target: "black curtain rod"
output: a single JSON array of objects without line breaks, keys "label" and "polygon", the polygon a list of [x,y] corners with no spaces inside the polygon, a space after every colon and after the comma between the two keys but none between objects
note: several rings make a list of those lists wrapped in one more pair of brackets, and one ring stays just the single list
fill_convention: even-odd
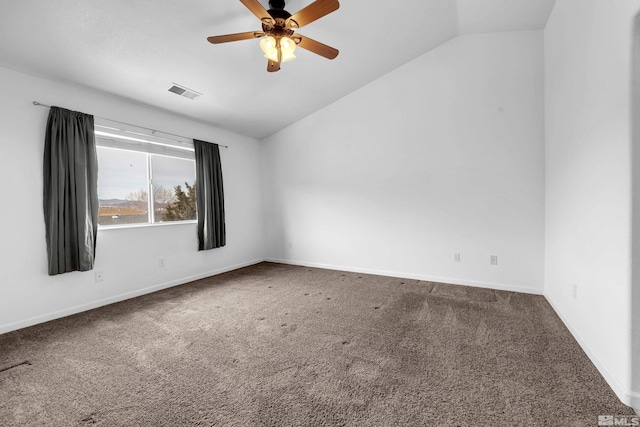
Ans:
[{"label": "black curtain rod", "polygon": [[[192,139],[184,136],[156,130],[154,129],[144,127],[124,122],[118,121],[103,117],[95,116],[96,117],[104,120],[108,120],[112,122],[124,125],[131,126],[151,131],[154,135],[157,132],[161,132],[162,134],[169,135],[181,138]],[[44,104],[40,103],[37,101],[33,101],[33,105],[51,108],[51,106]],[[220,147],[229,148],[227,145],[216,144]]]}]

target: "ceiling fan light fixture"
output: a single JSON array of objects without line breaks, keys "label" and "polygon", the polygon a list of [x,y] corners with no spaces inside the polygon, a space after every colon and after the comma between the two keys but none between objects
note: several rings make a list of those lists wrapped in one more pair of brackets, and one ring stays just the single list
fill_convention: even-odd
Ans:
[{"label": "ceiling fan light fixture", "polygon": [[267,58],[274,60],[274,54],[277,61],[277,40],[272,36],[267,36],[260,41],[260,46],[264,53]]},{"label": "ceiling fan light fixture", "polygon": [[285,36],[280,39],[280,47],[282,54],[282,62],[287,62],[296,58],[296,56],[294,53],[296,46],[295,41],[289,37]]},{"label": "ceiling fan light fixture", "polygon": [[278,51],[276,50],[273,51],[268,53],[265,53],[264,57],[269,59],[270,60],[275,62],[279,62],[278,57]]},{"label": "ceiling fan light fixture", "polygon": [[290,61],[296,58],[296,57],[297,56],[292,53],[285,54],[283,51],[282,58],[282,63]]}]

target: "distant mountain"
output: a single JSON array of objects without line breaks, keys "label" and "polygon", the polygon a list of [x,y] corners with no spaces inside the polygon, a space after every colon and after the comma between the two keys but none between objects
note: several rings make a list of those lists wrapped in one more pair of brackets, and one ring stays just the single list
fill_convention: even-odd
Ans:
[{"label": "distant mountain", "polygon": [[133,202],[129,200],[115,199],[99,199],[99,202],[100,206],[124,206],[132,204],[138,202]]},{"label": "distant mountain", "polygon": [[118,199],[99,199],[99,204],[101,208],[123,208],[125,207],[141,209],[146,209],[148,205],[146,201],[137,201]]}]

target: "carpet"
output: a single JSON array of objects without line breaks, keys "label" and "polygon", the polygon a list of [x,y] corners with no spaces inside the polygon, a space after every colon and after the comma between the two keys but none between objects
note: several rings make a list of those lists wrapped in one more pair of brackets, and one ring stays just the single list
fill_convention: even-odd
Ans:
[{"label": "carpet", "polygon": [[46,323],[0,335],[0,425],[6,426],[415,426],[598,426],[598,415],[633,414],[633,410],[620,403],[543,296],[270,263],[263,263]]}]

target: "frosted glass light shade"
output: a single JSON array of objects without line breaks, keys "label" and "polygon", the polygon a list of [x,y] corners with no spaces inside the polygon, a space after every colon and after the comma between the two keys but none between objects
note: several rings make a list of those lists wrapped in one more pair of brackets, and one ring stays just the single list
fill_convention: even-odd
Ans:
[{"label": "frosted glass light shade", "polygon": [[269,59],[273,61],[278,61],[278,57],[277,40],[272,36],[267,36],[260,41],[261,48],[265,54],[264,56]]},{"label": "frosted glass light shade", "polygon": [[294,53],[296,46],[296,44],[294,40],[286,36],[281,38],[280,43],[280,47],[282,54],[282,62],[287,62],[291,60],[296,58]]}]

